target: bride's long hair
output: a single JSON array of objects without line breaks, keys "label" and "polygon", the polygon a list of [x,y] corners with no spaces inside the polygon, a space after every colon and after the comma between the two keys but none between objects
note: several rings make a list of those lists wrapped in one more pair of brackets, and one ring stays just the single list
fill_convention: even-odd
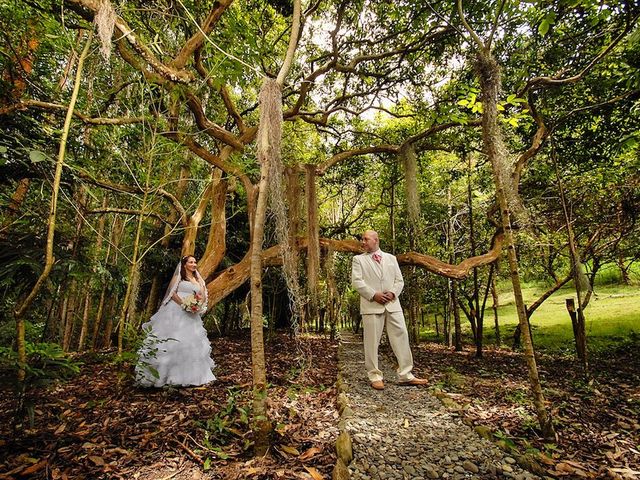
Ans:
[{"label": "bride's long hair", "polygon": [[[186,264],[190,258],[194,258],[195,261],[195,256],[191,255],[186,255],[181,258],[180,275],[182,280],[189,281],[187,274],[186,265]],[[197,279],[197,276],[193,275],[194,278]]]}]

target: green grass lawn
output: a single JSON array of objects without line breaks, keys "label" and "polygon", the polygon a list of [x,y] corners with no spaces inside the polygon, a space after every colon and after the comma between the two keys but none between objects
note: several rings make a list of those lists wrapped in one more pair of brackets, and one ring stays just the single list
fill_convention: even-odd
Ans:
[{"label": "green grass lawn", "polygon": [[[597,286],[589,304],[585,311],[586,327],[590,351],[607,349],[640,334],[640,286],[605,285]],[[574,348],[571,322],[565,306],[565,298],[575,297],[575,290],[571,287],[565,287],[546,300],[532,315],[531,320],[535,343],[537,347],[547,350],[572,352]],[[500,296],[499,321],[503,345],[511,345],[514,330],[518,323],[513,293],[509,282],[499,285]],[[495,340],[493,313],[490,307],[491,303],[489,298],[485,315],[485,345],[492,345]],[[529,305],[547,289],[543,286],[526,285],[523,291],[525,302]],[[431,324],[424,333],[426,338],[435,339],[432,317]],[[464,333],[470,334],[469,322],[461,311]]]}]

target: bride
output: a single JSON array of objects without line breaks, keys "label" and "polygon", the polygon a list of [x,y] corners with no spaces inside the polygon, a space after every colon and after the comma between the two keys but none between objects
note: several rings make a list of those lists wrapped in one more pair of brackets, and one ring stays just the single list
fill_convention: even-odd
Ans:
[{"label": "bride", "polygon": [[195,257],[189,255],[182,258],[174,273],[164,298],[158,311],[142,327],[146,335],[142,345],[138,352],[139,358],[135,371],[137,384],[147,387],[161,387],[165,385],[189,386],[206,384],[216,379],[212,372],[214,363],[211,357],[211,346],[200,315],[206,311],[207,303],[207,292],[205,284],[198,270]]}]

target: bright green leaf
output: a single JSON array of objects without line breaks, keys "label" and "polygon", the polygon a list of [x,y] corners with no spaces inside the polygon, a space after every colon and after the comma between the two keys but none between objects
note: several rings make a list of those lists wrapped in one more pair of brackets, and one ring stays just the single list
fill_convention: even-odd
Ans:
[{"label": "bright green leaf", "polygon": [[550,24],[546,18],[545,18],[541,23],[538,28],[538,32],[541,36],[545,36],[548,32],[550,27]]},{"label": "bright green leaf", "polygon": [[29,156],[32,163],[38,163],[43,161],[47,159],[47,158],[46,154],[40,151],[36,150],[32,150],[29,152]]}]

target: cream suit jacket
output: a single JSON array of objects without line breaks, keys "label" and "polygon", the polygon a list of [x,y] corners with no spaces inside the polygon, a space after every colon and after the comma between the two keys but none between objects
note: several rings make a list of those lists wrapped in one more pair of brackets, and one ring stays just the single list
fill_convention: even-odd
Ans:
[{"label": "cream suit jacket", "polygon": [[[369,253],[360,254],[353,258],[351,280],[353,286],[360,295],[360,314],[378,314],[387,311],[392,312],[403,311],[399,299],[404,286],[404,281],[396,257],[386,252],[380,252],[382,257],[379,265],[375,262]],[[395,295],[394,300],[384,305],[371,300],[376,292],[383,292],[392,291]]]}]

